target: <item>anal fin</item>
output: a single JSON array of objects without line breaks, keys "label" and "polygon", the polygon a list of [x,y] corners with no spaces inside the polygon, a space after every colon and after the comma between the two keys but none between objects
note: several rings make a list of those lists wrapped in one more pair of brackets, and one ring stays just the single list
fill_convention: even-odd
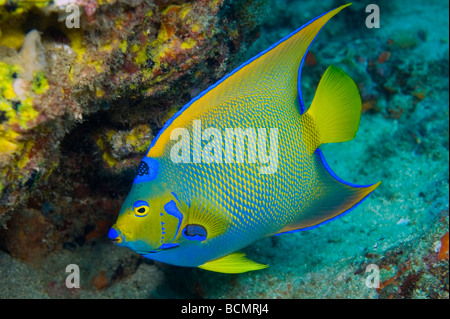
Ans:
[{"label": "anal fin", "polygon": [[253,261],[245,257],[245,254],[241,252],[236,252],[225,256],[205,263],[205,264],[198,266],[199,268],[207,270],[216,272],[233,274],[234,273],[242,273],[250,271],[258,270],[263,269],[268,267],[268,265],[260,264]]},{"label": "anal fin", "polygon": [[313,154],[315,161],[319,180],[319,184],[317,188],[316,199],[308,210],[302,214],[300,220],[292,224],[286,226],[274,235],[279,235],[285,233],[293,232],[315,228],[322,224],[331,221],[344,215],[354,209],[376,189],[381,182],[371,185],[361,186],[363,185],[355,185],[344,181],[338,177],[330,168],[326,162],[320,148]]}]

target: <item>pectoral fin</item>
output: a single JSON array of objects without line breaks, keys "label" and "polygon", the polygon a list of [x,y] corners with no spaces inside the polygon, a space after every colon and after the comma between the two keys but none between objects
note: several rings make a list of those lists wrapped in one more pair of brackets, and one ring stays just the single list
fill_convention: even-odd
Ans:
[{"label": "pectoral fin", "polygon": [[245,257],[245,254],[240,252],[236,252],[225,256],[208,262],[204,264],[199,266],[199,268],[211,271],[223,273],[240,273],[257,270],[263,269],[268,267],[268,265],[260,264],[253,261]]},{"label": "pectoral fin", "polygon": [[230,223],[227,216],[218,210],[206,200],[199,198],[194,198],[189,206],[189,210],[186,215],[187,215],[186,224],[183,231],[185,238],[193,240],[202,240],[211,239],[225,233],[229,227]]}]

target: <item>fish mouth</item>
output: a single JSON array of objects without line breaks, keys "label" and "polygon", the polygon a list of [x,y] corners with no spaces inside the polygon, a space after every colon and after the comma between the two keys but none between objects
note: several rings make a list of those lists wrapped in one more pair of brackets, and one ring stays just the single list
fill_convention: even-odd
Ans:
[{"label": "fish mouth", "polygon": [[108,235],[109,239],[111,239],[114,244],[119,244],[123,242],[123,240],[122,231],[115,225],[113,225],[109,231]]}]

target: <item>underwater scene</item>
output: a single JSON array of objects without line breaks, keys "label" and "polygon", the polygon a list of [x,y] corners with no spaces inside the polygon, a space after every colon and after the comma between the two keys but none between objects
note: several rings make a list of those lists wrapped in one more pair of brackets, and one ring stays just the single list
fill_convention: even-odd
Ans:
[{"label": "underwater scene", "polygon": [[0,0],[0,298],[78,299],[449,299],[449,2],[438,0],[353,1],[249,0]]}]

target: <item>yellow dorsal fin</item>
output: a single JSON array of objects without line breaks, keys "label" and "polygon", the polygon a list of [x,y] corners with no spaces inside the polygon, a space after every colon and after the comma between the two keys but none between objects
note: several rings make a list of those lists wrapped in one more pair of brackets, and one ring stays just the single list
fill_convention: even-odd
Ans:
[{"label": "yellow dorsal fin", "polygon": [[357,86],[351,78],[342,70],[334,66],[330,66],[325,72],[320,81],[312,103],[306,114],[312,117],[319,133],[319,143],[312,151],[314,152],[320,144],[349,141],[354,138],[358,130],[361,112],[361,100]]},{"label": "yellow dorsal fin", "polygon": [[[188,103],[168,121],[158,135],[153,141],[147,154],[148,157],[159,157],[166,151],[165,146],[169,144],[172,129],[177,127],[190,128],[194,119],[198,119],[206,112],[216,108],[222,112],[226,110],[233,111],[244,107],[251,109],[272,106],[274,102],[278,107],[292,110],[297,113],[303,113],[303,100],[298,88],[299,68],[311,44],[323,26],[335,15],[350,4],[347,4],[328,12],[312,20],[242,65],[203,92]],[[265,101],[273,101],[271,104]]]},{"label": "yellow dorsal fin", "polygon": [[245,257],[245,254],[241,252],[236,252],[214,260],[199,266],[199,268],[211,271],[223,273],[240,273],[257,270],[263,269],[268,267],[268,265],[260,264],[253,261]]}]

